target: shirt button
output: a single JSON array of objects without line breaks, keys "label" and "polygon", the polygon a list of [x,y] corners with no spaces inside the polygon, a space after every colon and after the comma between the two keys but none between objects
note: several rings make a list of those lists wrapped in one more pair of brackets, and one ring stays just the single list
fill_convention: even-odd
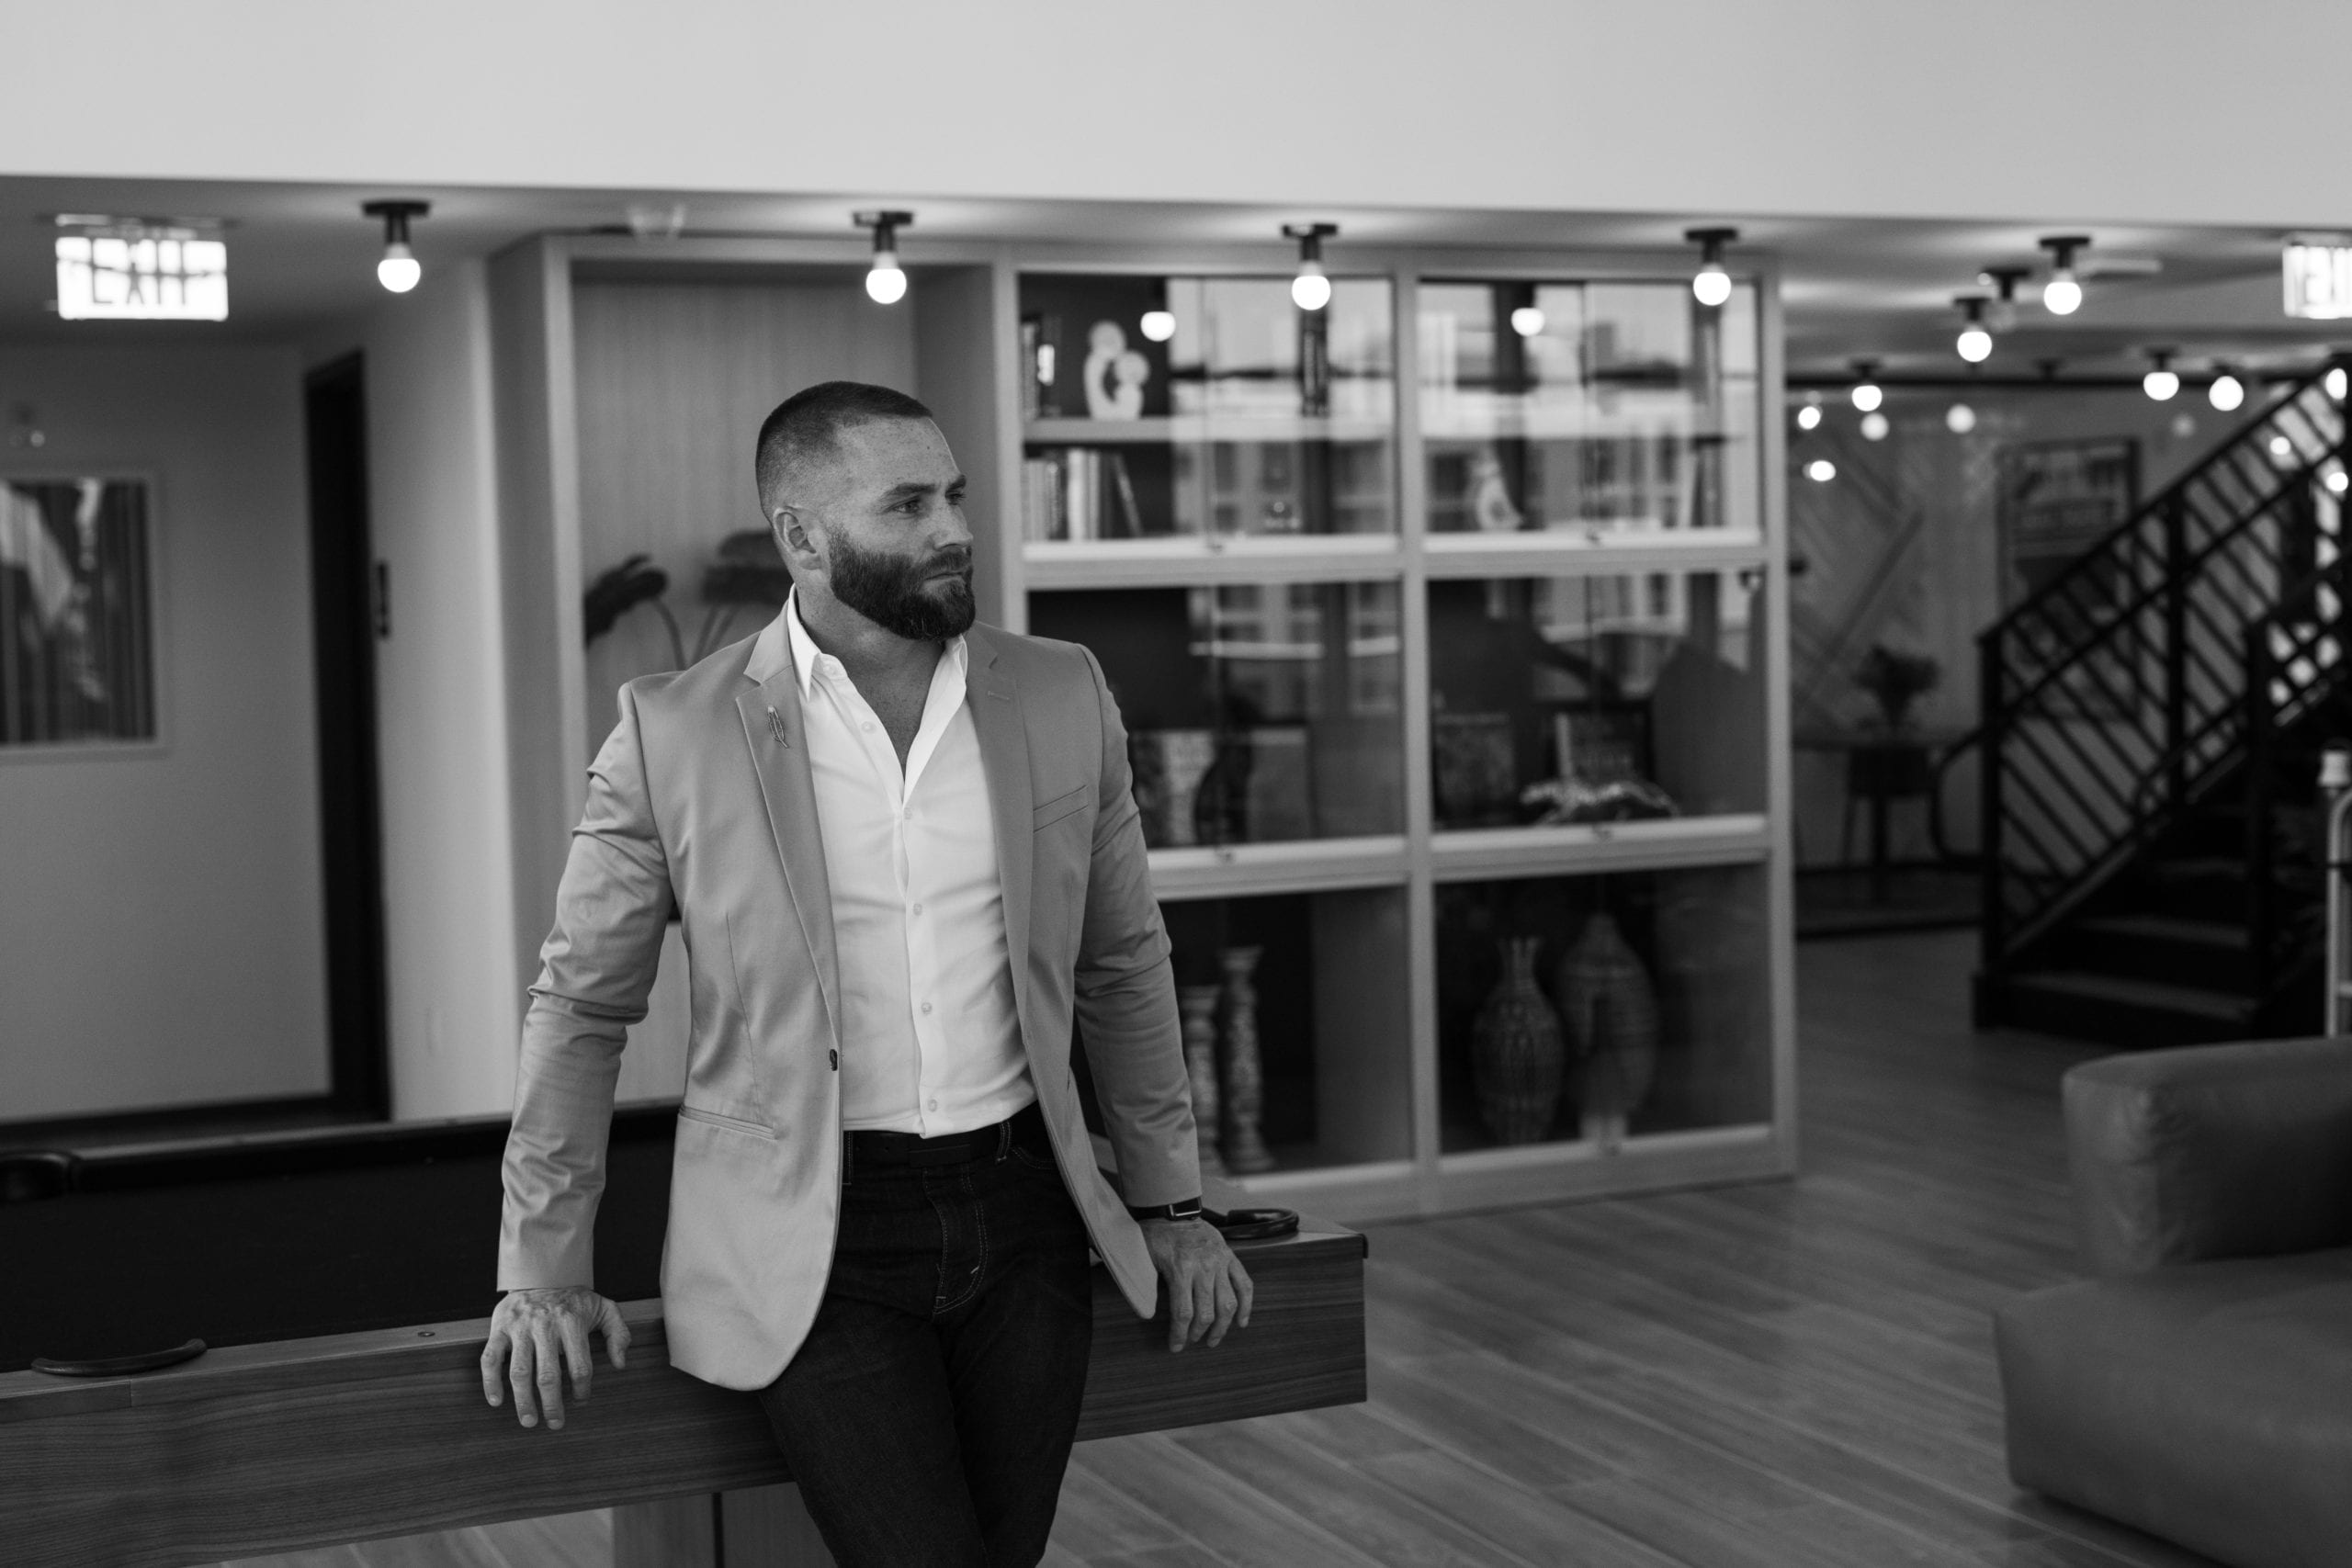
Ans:
[{"label": "shirt button", "polygon": [[927,1102],[928,1111],[935,1112],[939,1110],[939,1102],[933,1098]]},{"label": "shirt button", "polygon": [[839,1059],[838,1051],[834,1049],[828,1049],[829,1062],[832,1069],[838,1070]]},{"label": "shirt button", "polygon": [[933,1006],[930,1002],[926,1001],[921,1005],[921,1011],[925,1014],[930,1014],[933,1010]]},{"label": "shirt button", "polygon": [[919,902],[911,905],[910,913],[915,916],[922,916],[923,906]]}]

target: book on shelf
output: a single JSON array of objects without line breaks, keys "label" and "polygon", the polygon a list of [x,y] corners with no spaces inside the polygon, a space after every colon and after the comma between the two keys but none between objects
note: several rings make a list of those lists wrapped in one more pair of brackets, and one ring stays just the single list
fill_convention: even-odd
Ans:
[{"label": "book on shelf", "polygon": [[1024,537],[1031,540],[1080,540],[1139,537],[1144,532],[1136,489],[1125,457],[1118,453],[1074,447],[1023,459]]}]

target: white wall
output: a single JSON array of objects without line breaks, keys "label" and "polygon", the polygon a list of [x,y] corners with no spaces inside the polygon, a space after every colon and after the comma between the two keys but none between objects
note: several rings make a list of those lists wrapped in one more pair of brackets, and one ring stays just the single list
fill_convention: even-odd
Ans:
[{"label": "white wall", "polygon": [[0,347],[0,404],[31,404],[48,441],[39,453],[7,451],[8,472],[63,474],[116,467],[151,473],[163,745],[116,755],[0,755],[0,1122],[325,1091],[328,1062],[307,526],[298,356],[288,348],[87,345],[69,350]]},{"label": "white wall", "polygon": [[2338,153],[2342,63],[2352,52],[2352,8],[2336,0],[1981,0],[1965,7],[1880,0],[1198,0],[1183,6],[1103,6],[1085,0],[898,0],[886,9],[830,0],[418,0],[394,6],[297,5],[285,0],[182,0],[177,4],[12,6],[10,54],[43,63],[0,95],[0,167],[16,173],[956,196],[1023,196],[1733,214],[1752,212],[2316,224],[2352,219],[2352,175]]},{"label": "white wall", "polygon": [[355,330],[316,341],[313,358],[356,346],[365,354],[372,547],[390,570],[392,635],[376,645],[393,1114],[407,1119],[492,1112],[511,1107],[517,1032],[528,977],[516,974],[506,770],[505,714],[486,281],[481,263],[436,266],[414,294],[388,300]]}]

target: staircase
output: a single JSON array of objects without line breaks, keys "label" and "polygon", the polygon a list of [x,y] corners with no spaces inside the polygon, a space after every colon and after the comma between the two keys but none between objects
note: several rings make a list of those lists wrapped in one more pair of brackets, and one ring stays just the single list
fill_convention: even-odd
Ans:
[{"label": "staircase", "polygon": [[2280,389],[2210,456],[1980,637],[1984,918],[1973,1006],[1979,1026],[2014,1026],[2138,1047],[2313,1031],[2320,1010],[2316,770],[2321,743],[2352,728],[2352,683],[2344,680],[2352,566],[2343,556],[2347,421],[2323,372]]}]

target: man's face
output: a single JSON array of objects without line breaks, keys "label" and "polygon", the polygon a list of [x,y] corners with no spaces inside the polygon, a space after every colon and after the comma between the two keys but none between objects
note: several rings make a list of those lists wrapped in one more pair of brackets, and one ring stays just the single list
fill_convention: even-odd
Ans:
[{"label": "man's face", "polygon": [[962,634],[974,620],[972,536],[961,509],[967,484],[941,432],[929,421],[890,419],[867,422],[841,432],[838,455],[812,478],[817,493],[797,510],[822,560],[821,577],[834,598],[897,636],[916,640],[941,640]]}]

